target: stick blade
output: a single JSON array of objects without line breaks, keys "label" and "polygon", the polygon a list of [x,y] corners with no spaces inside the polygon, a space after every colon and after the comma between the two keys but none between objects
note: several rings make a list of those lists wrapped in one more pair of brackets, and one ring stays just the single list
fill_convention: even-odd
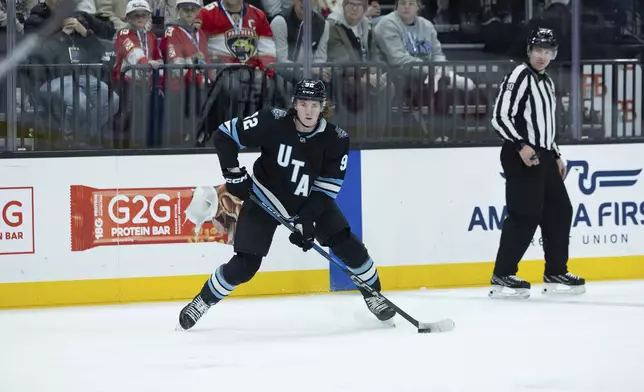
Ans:
[{"label": "stick blade", "polygon": [[426,333],[447,332],[452,331],[455,327],[455,322],[451,319],[447,318],[439,321],[426,323],[419,323],[418,329],[418,333]]}]

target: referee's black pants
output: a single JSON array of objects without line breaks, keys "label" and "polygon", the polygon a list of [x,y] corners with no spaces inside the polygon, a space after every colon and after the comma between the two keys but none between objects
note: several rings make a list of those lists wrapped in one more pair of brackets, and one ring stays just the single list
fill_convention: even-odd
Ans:
[{"label": "referee's black pants", "polygon": [[543,247],[545,258],[545,274],[565,274],[567,270],[569,239],[573,212],[571,203],[552,151],[538,150],[540,164],[536,166],[526,167],[514,146],[506,143],[502,148],[501,161],[506,179],[506,195],[507,217],[503,224],[502,232],[494,270],[494,275],[503,276],[517,274],[518,264],[529,247],[538,225],[541,229]]}]

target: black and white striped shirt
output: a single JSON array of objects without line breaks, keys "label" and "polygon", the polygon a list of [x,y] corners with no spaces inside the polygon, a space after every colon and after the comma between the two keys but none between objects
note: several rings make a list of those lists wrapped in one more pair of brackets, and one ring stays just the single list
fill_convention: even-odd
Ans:
[{"label": "black and white striped shirt", "polygon": [[538,73],[525,63],[518,66],[508,75],[504,79],[499,89],[499,93],[497,97],[491,122],[498,135],[505,140],[514,143],[526,143],[534,147],[540,147],[554,152],[555,156],[561,156],[555,140],[556,130],[556,102],[554,81],[545,73]]}]

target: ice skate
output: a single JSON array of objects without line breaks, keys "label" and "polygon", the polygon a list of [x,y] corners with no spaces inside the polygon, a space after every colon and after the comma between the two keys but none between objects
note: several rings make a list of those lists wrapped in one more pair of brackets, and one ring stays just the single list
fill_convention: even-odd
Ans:
[{"label": "ice skate", "polygon": [[181,310],[179,317],[179,325],[177,329],[187,330],[193,327],[202,316],[205,315],[211,306],[204,301],[200,293],[187,305]]},{"label": "ice skate", "polygon": [[363,296],[369,310],[381,321],[387,321],[391,319],[395,316],[396,312],[380,297],[369,294]]},{"label": "ice skate", "polygon": [[531,284],[528,282],[519,278],[515,275],[510,275],[501,277],[494,274],[491,279],[491,283],[492,287],[489,292],[488,297],[496,299],[526,299],[530,297],[530,292]]},{"label": "ice skate", "polygon": [[569,272],[561,275],[544,275],[544,284],[542,294],[547,295],[580,295],[586,293],[585,282],[586,280]]}]

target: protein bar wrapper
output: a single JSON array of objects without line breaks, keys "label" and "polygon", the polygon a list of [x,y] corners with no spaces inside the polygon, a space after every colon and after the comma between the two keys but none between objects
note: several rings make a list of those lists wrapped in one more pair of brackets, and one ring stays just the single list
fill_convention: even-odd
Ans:
[{"label": "protein bar wrapper", "polygon": [[224,185],[212,186],[127,189],[98,189],[81,185],[71,185],[70,190],[71,218],[71,251],[84,251],[98,246],[209,242],[232,244],[237,221],[242,201],[228,193]]}]

